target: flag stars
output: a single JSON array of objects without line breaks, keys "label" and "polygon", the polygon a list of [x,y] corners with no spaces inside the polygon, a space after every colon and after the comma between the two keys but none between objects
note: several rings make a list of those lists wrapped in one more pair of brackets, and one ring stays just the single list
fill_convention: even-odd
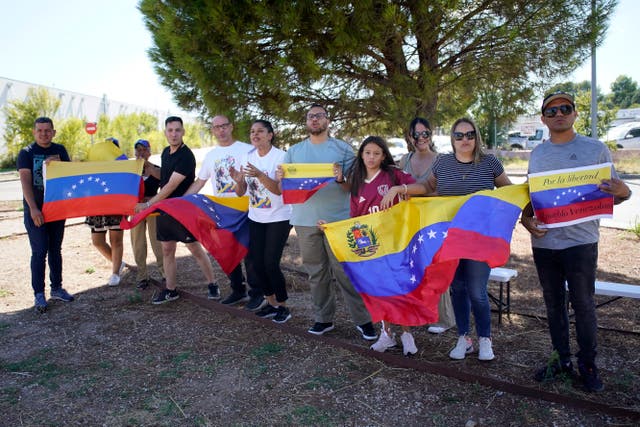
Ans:
[{"label": "flag stars", "polygon": [[437,237],[437,233],[433,230],[429,230],[428,233],[429,240],[430,239],[435,239]]},{"label": "flag stars", "polygon": [[444,231],[442,233],[443,237],[444,238],[442,239],[447,238],[448,234],[448,231]]},{"label": "flag stars", "polygon": [[413,274],[410,278],[410,281],[413,283],[415,283],[417,280],[416,276],[414,275]]},{"label": "flag stars", "polygon": [[418,238],[418,242],[422,244],[424,242],[424,238],[422,234],[420,234]]}]

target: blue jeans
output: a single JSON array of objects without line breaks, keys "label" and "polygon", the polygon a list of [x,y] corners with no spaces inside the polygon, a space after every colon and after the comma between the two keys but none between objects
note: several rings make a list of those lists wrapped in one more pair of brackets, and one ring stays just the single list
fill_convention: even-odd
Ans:
[{"label": "blue jeans", "polygon": [[547,312],[548,325],[554,350],[558,352],[561,362],[569,361],[571,357],[568,309],[565,282],[567,283],[569,300],[575,314],[576,333],[579,350],[576,354],[578,360],[584,364],[590,365],[594,363],[596,355],[597,339],[597,322],[594,298],[598,250],[597,242],[558,250],[533,248],[533,255],[542,289]]},{"label": "blue jeans", "polygon": [[31,275],[31,284],[35,294],[44,292],[45,286],[45,274],[46,262],[48,259],[51,289],[58,289],[62,287],[62,259],[61,248],[64,235],[65,224],[65,220],[44,223],[42,226],[38,227],[33,222],[28,205],[24,202],[24,223],[28,236],[31,248],[31,259],[30,263]]},{"label": "blue jeans", "polygon": [[491,310],[487,290],[490,268],[487,263],[465,259],[461,259],[450,287],[451,299],[453,307],[459,336],[465,335],[469,333],[470,315],[471,310],[473,310],[475,321],[477,337],[491,337]]}]

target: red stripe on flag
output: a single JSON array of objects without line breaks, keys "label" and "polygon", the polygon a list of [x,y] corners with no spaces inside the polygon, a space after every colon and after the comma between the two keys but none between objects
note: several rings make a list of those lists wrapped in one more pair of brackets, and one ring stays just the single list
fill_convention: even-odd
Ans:
[{"label": "red stripe on flag", "polygon": [[536,215],[539,220],[546,224],[551,224],[571,221],[591,216],[602,215],[610,215],[613,207],[613,197],[605,197],[599,199],[575,203],[568,205],[552,208],[540,209],[536,210]]},{"label": "red stripe on flag", "polygon": [[138,200],[136,196],[121,194],[107,195],[95,196],[48,202],[44,204],[42,211],[46,222],[56,221],[68,218],[103,215],[129,215],[134,213],[134,207]]}]

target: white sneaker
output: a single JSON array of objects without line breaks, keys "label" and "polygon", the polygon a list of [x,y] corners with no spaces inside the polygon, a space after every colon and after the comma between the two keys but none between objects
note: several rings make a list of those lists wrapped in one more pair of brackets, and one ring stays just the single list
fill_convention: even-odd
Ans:
[{"label": "white sneaker", "polygon": [[108,286],[118,286],[120,282],[120,276],[116,274],[112,274],[107,283]]},{"label": "white sneaker", "polygon": [[124,270],[127,266],[127,264],[123,261],[122,261],[118,272],[118,276],[121,276]]},{"label": "white sneaker", "polygon": [[451,359],[460,360],[464,359],[466,354],[473,352],[473,344],[471,339],[465,335],[463,336],[459,336],[458,340],[455,347],[450,351],[449,356]]},{"label": "white sneaker", "polygon": [[491,338],[485,337],[479,337],[479,354],[478,359],[482,361],[489,361],[494,359],[494,354],[492,348],[492,343]]},{"label": "white sneaker", "polygon": [[375,351],[379,352],[383,352],[388,349],[396,346],[395,333],[390,337],[383,328],[378,339],[370,348]]},{"label": "white sneaker", "polygon": [[415,344],[414,338],[412,334],[408,332],[404,332],[401,336],[401,341],[403,345],[403,353],[405,356],[409,354],[416,354],[418,350]]},{"label": "white sneaker", "polygon": [[431,325],[433,326],[429,326],[427,330],[430,333],[437,334],[441,334],[448,330],[451,327],[445,327],[438,325]]}]

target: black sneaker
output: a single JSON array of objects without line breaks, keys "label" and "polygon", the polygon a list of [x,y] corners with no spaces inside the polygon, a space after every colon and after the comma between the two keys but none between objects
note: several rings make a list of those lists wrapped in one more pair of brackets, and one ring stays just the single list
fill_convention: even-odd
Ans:
[{"label": "black sneaker", "polygon": [[229,305],[235,305],[249,300],[249,298],[246,293],[241,293],[234,291],[228,296],[228,297],[221,301],[222,304]]},{"label": "black sneaker", "polygon": [[157,305],[172,301],[173,301],[179,298],[179,294],[176,290],[172,290],[164,289],[152,299],[152,304]]},{"label": "black sneaker", "polygon": [[245,309],[251,311],[255,311],[259,310],[264,307],[267,302],[265,298],[264,297],[260,295],[261,296],[254,296],[250,298],[249,302],[245,305]]},{"label": "black sneaker", "polygon": [[275,316],[273,317],[272,321],[278,323],[284,323],[288,321],[292,316],[288,308],[283,306],[280,306],[276,308],[277,312]]},{"label": "black sneaker", "polygon": [[534,379],[539,382],[550,382],[557,379],[573,381],[576,377],[576,375],[571,361],[563,362],[556,360],[550,360],[547,364],[537,369],[534,375]]},{"label": "black sneaker", "polygon": [[216,283],[209,283],[208,286],[208,294],[207,298],[213,300],[220,300],[221,296],[220,294],[219,287]]},{"label": "black sneaker", "polygon": [[265,306],[255,313],[258,317],[265,318],[271,318],[275,316],[278,312],[277,308],[274,307],[267,303]]},{"label": "black sneaker", "polygon": [[308,332],[315,335],[322,335],[326,332],[328,332],[334,329],[334,324],[330,322],[326,323],[316,322],[312,327],[308,329]]},{"label": "black sneaker", "polygon": [[378,336],[371,322],[370,322],[363,324],[356,327],[358,331],[362,334],[362,338],[369,341],[375,340],[379,337]]},{"label": "black sneaker", "polygon": [[143,279],[139,281],[138,281],[135,288],[143,290],[147,288],[148,287],[150,283],[148,279]]},{"label": "black sneaker", "polygon": [[584,364],[579,362],[578,366],[580,374],[580,378],[582,381],[585,391],[590,392],[600,392],[604,390],[604,386],[599,376],[597,367],[593,364]]}]

